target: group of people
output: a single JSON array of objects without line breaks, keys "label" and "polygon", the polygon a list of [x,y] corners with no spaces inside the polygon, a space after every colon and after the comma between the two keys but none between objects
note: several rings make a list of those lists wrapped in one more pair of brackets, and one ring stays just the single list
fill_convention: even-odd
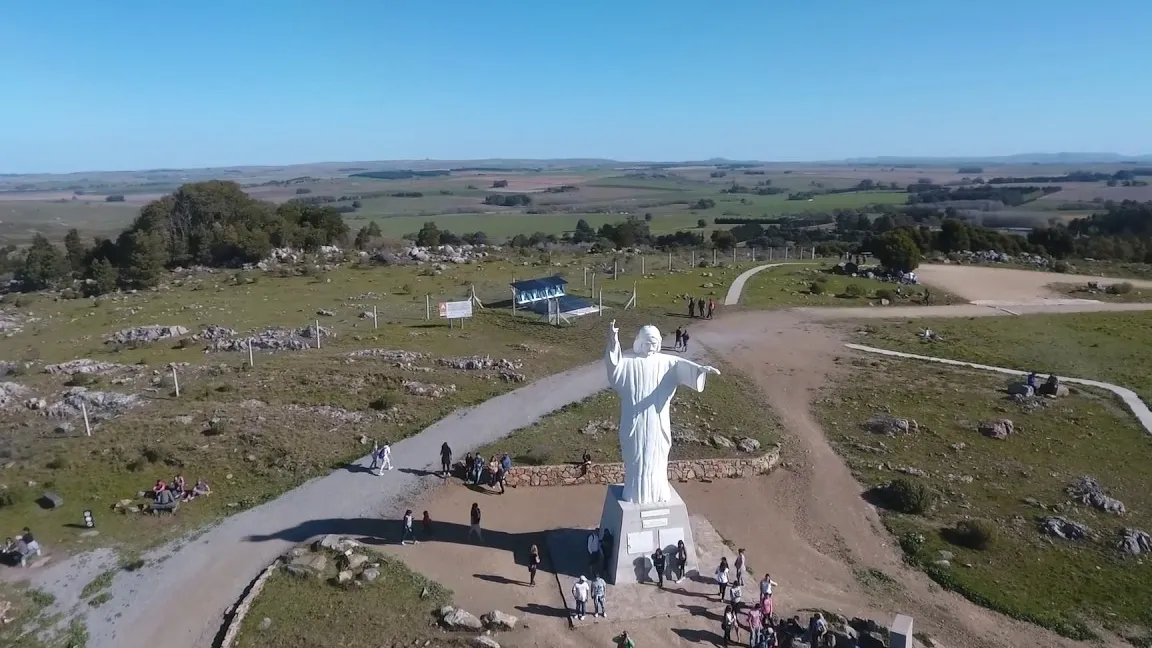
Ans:
[{"label": "group of people", "polygon": [[25,567],[29,558],[42,555],[42,548],[35,539],[29,527],[24,527],[20,535],[15,538],[7,538],[0,549],[0,553],[5,563],[16,564]]},{"label": "group of people", "polygon": [[[504,453],[499,459],[493,454],[488,461],[480,454],[467,453],[463,461],[464,479],[465,483],[478,486],[485,485],[491,488],[499,487],[499,492],[504,495],[506,477],[512,466],[512,461],[509,453]],[[447,465],[451,465],[450,457]],[[447,448],[447,444],[444,444],[443,448]],[[442,447],[442,458],[444,452]]]},{"label": "group of people", "polygon": [[152,503],[151,508],[154,513],[166,512],[174,512],[180,502],[188,502],[200,497],[208,496],[212,492],[208,482],[201,477],[190,489],[185,478],[181,475],[176,475],[171,482],[167,483],[163,480],[157,480],[152,489]]},{"label": "group of people", "polygon": [[[749,648],[786,648],[793,645],[795,640],[806,640],[808,645],[814,648],[828,648],[835,645],[835,636],[831,632],[828,624],[822,613],[817,612],[810,617],[807,627],[802,623],[799,615],[786,619],[778,618],[769,613],[764,613],[758,606],[751,606],[745,616],[746,626],[749,632]],[[721,623],[724,630],[725,646],[728,646],[734,633],[736,642],[740,641],[740,622],[737,610],[731,606],[727,606]]]},{"label": "group of people", "polygon": [[[412,544],[420,543],[415,534],[413,511],[407,508],[402,519],[402,530],[401,545]],[[433,527],[431,518],[429,512],[424,510],[422,520],[422,532],[425,538],[431,538],[433,535]]]},{"label": "group of people", "polygon": [[[675,582],[679,583],[684,579],[688,556],[684,541],[680,540],[674,553],[673,562]],[[668,565],[668,559],[662,548],[657,548],[650,558],[657,575],[657,584],[659,588],[663,588]]]},{"label": "group of people", "polygon": [[688,344],[690,337],[686,328],[678,327],[675,332],[675,345],[674,350],[679,351],[687,351]]},{"label": "group of people", "polygon": [[712,319],[716,308],[716,301],[711,297],[706,301],[702,298],[697,298],[687,297],[688,312],[689,318],[697,318]]}]

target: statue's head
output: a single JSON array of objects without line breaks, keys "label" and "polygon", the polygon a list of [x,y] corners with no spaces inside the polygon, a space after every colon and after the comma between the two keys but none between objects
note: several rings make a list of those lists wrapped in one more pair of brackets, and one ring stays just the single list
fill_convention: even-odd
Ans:
[{"label": "statue's head", "polygon": [[660,352],[662,345],[662,336],[659,330],[654,326],[648,325],[641,328],[638,333],[633,345],[633,351],[637,356],[646,357],[654,354]]}]

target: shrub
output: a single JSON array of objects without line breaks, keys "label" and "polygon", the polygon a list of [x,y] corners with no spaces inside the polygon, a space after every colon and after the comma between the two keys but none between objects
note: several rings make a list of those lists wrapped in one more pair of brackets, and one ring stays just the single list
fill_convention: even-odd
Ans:
[{"label": "shrub", "polygon": [[87,373],[74,373],[65,384],[74,387],[87,387],[95,385],[99,382],[99,377],[93,374]]},{"label": "shrub", "polygon": [[1066,273],[1070,271],[1070,266],[1067,262],[1063,261],[1058,261],[1051,267],[1055,272],[1062,273]]},{"label": "shrub", "polygon": [[24,501],[24,491],[13,488],[0,489],[0,510],[9,507],[16,506]]},{"label": "shrub", "polygon": [[889,301],[893,301],[895,297],[895,293],[891,289],[883,288],[876,291],[876,295],[878,299],[885,299]]},{"label": "shrub", "polygon": [[859,284],[853,283],[848,285],[845,289],[845,295],[849,297],[856,298],[861,297],[865,294],[864,288]]},{"label": "shrub", "polygon": [[401,402],[399,395],[391,391],[383,393],[381,396],[373,400],[368,406],[372,409],[382,411],[389,410],[399,406]]},{"label": "shrub", "polygon": [[922,514],[931,509],[936,500],[936,493],[924,484],[904,478],[897,478],[882,488],[880,494],[883,505],[887,508],[900,512],[910,514]]},{"label": "shrub", "polygon": [[958,521],[954,528],[948,531],[946,538],[954,544],[978,550],[984,550],[991,547],[995,543],[997,531],[993,523],[987,520],[972,519]]},{"label": "shrub", "polygon": [[813,281],[809,286],[809,293],[815,295],[823,295],[826,291],[826,284],[818,281]]},{"label": "shrub", "polygon": [[552,458],[553,451],[551,447],[545,446],[531,448],[523,459],[523,463],[530,465],[545,465],[549,464]]},{"label": "shrub", "polygon": [[1122,283],[1112,284],[1106,288],[1106,293],[1114,295],[1124,295],[1132,292],[1133,288],[1133,284],[1129,282],[1120,282]]},{"label": "shrub", "polygon": [[821,274],[813,281],[820,284],[825,285],[829,282],[828,276]]}]

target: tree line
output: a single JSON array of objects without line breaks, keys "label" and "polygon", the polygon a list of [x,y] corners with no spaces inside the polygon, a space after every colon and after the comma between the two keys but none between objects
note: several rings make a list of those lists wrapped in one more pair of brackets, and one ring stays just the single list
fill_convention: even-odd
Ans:
[{"label": "tree line", "polygon": [[114,239],[98,237],[87,243],[74,228],[66,235],[63,250],[37,234],[14,273],[25,291],[57,288],[76,279],[85,279],[82,291],[92,296],[119,288],[148,288],[157,285],[166,270],[181,266],[235,267],[264,259],[275,247],[291,247],[312,251],[324,245],[347,244],[349,230],[340,211],[332,206],[290,201],[277,206],[251,197],[234,181],[208,181],[182,185],[177,191],[144,206],[133,223]]}]

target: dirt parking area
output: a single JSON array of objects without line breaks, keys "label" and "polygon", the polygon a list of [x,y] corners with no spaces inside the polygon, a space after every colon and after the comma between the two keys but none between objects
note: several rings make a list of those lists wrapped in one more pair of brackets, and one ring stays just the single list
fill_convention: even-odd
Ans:
[{"label": "dirt parking area", "polygon": [[1083,300],[1071,300],[1048,287],[1054,284],[1085,284],[1089,282],[1099,282],[1106,285],[1126,281],[1139,288],[1152,288],[1152,281],[1121,279],[1111,279],[1097,276],[1064,274],[994,267],[931,264],[922,266],[916,270],[922,282],[961,297],[975,303],[988,302],[1001,302],[1005,304],[1057,303]]}]

